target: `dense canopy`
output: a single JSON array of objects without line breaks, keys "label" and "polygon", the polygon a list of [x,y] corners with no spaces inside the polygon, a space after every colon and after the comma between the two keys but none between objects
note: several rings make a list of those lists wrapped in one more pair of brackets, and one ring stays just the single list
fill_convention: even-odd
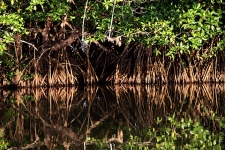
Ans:
[{"label": "dense canopy", "polygon": [[[88,83],[106,81],[117,83],[144,83],[167,82],[171,81],[176,82],[196,82],[213,81],[217,81],[223,78],[223,73],[215,73],[222,72],[225,68],[222,66],[225,43],[225,28],[224,24],[225,20],[225,2],[221,0],[181,0],[177,1],[173,0],[108,0],[100,1],[48,0],[5,0],[0,3],[0,34],[1,72],[4,76],[1,82],[17,84],[21,79],[26,80],[33,80],[37,75],[42,77],[42,81],[35,79],[36,83],[39,84],[46,82],[46,84],[53,84],[50,79],[55,78],[54,73],[61,76],[60,81],[55,81],[56,84],[79,83],[83,81]],[[68,73],[71,77],[68,82]],[[58,74],[64,72],[62,76]]]}]

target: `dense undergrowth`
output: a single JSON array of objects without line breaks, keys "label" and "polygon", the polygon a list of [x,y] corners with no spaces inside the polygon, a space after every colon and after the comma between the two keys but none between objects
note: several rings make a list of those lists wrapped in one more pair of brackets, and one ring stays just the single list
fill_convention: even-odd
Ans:
[{"label": "dense undergrowth", "polygon": [[33,0],[29,1],[8,0],[0,2],[0,50],[1,54],[0,83],[1,86],[11,85],[32,87],[39,86],[46,86],[84,84],[106,83],[115,84],[139,84],[188,83],[221,82],[225,82],[224,63],[225,31],[224,27],[225,17],[224,13],[225,3],[221,0],[208,0],[204,1],[184,0],[176,1],[170,0],[140,1],[142,0],[130,1],[122,0],[86,1],[86,5],[84,1],[62,0]]}]

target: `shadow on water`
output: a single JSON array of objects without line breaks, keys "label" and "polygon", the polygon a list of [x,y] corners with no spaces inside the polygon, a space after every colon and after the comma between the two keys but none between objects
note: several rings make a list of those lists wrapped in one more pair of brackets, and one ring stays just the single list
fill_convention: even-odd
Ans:
[{"label": "shadow on water", "polygon": [[[208,85],[165,86],[161,87],[153,86],[143,86],[127,87],[123,86],[107,87],[60,88],[44,89],[23,89],[15,91],[1,91],[0,100],[0,142],[5,143],[6,147],[10,149],[29,149],[33,148],[42,149],[99,149],[103,145],[97,139],[102,139],[108,149],[121,148],[122,144],[131,142],[131,136],[143,136],[143,131],[151,126],[154,130],[159,127],[168,123],[168,116],[176,115],[177,119],[186,118],[192,118],[194,122],[200,121],[203,126],[208,128],[214,132],[220,132],[220,127],[209,119],[214,113],[219,117],[225,116],[225,105],[224,101],[225,97],[225,90],[224,85]],[[139,145],[148,145],[148,142],[139,141]],[[159,123],[156,123],[160,117],[163,120]]]}]

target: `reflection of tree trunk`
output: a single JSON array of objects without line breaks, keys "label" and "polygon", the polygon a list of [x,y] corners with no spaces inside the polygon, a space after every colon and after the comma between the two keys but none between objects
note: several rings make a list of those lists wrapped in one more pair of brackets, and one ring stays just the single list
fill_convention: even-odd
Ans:
[{"label": "reflection of tree trunk", "polygon": [[19,111],[17,113],[16,124],[15,135],[20,142],[21,142],[24,134],[24,115],[22,113],[23,106],[25,106],[22,98],[20,94],[16,92],[14,97],[16,98],[17,104],[17,108],[19,108]]},{"label": "reflection of tree trunk", "polygon": [[[222,100],[224,96],[224,89],[222,85],[213,86],[209,84],[202,86],[190,84],[185,86],[165,86],[162,88],[158,86],[153,86],[149,85],[145,87],[139,86],[134,87],[130,86],[114,86],[115,90],[108,89],[105,96],[97,97],[99,93],[103,93],[104,91],[99,92],[97,87],[88,87],[83,94],[83,90],[80,94],[77,89],[71,88],[71,90],[61,88],[59,89],[49,89],[48,93],[45,89],[39,89],[34,92],[31,90],[29,95],[35,95],[35,103],[40,105],[36,107],[32,100],[32,102],[25,101],[21,95],[27,94],[25,89],[13,94],[12,95],[12,99],[17,99],[18,105],[13,104],[12,107],[15,112],[17,112],[15,116],[16,122],[12,123],[14,118],[12,118],[11,123],[8,123],[6,131],[10,135],[5,135],[15,140],[24,140],[31,139],[30,143],[20,149],[33,148],[47,144],[49,149],[54,149],[54,145],[63,145],[68,148],[69,146],[74,145],[80,146],[84,141],[88,144],[95,144],[85,140],[85,135],[90,134],[95,139],[95,135],[105,137],[107,144],[118,142],[118,144],[123,144],[127,142],[125,134],[127,130],[121,130],[121,127],[128,127],[137,130],[154,125],[157,117],[165,119],[168,116],[175,113],[180,117],[192,117],[198,120],[207,113],[206,118],[210,117],[211,110],[215,112],[219,110],[221,117],[224,112]],[[117,133],[112,136],[107,135],[102,124],[106,123],[107,127],[106,131],[112,129],[108,125],[110,120],[113,127],[117,126]],[[89,127],[86,120],[82,118],[80,114],[84,111],[82,103],[85,101],[87,102],[88,110],[85,114],[91,121]],[[52,98],[52,103],[46,98],[45,91]],[[24,132],[24,127],[28,127],[30,129],[30,133]],[[79,134],[72,129],[73,126],[76,130],[83,129]],[[34,116],[29,119],[23,119],[23,117],[29,115]],[[42,138],[44,133],[45,139],[39,139],[39,135]],[[72,114],[73,118],[69,118],[69,114]],[[49,108],[50,104],[52,106],[51,111]],[[103,134],[98,133],[99,129]],[[69,120],[74,118],[74,122]],[[6,93],[2,95],[10,95]],[[71,103],[70,107],[67,103]],[[79,126],[74,126],[74,123]],[[28,139],[27,135],[31,136]],[[108,94],[109,91],[113,93]],[[117,121],[118,118],[122,120]],[[136,144],[143,144],[138,142]],[[43,90],[43,93],[39,92]],[[69,123],[65,123],[67,120]]]}]

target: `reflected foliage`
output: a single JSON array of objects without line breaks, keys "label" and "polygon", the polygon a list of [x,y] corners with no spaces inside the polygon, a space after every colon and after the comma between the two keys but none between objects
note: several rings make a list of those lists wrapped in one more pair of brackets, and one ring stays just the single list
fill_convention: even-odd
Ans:
[{"label": "reflected foliage", "polygon": [[[224,134],[220,132],[213,132],[206,127],[202,126],[199,121],[196,122],[190,118],[186,119],[182,118],[181,120],[177,120],[175,115],[166,118],[166,124],[160,124],[161,121],[157,120],[156,125],[153,127],[146,128],[139,131],[135,130],[129,130],[123,129],[124,136],[120,138],[119,132],[117,135],[116,140],[112,140],[109,142],[104,139],[100,139],[92,138],[88,141],[92,144],[96,144],[100,149],[106,149],[110,147],[113,149],[125,149],[123,150],[130,149],[171,149],[169,150],[176,149],[223,149]],[[128,140],[123,143],[121,138]],[[218,123],[214,119],[210,121]],[[223,117],[223,120],[220,120],[221,123],[225,121]],[[120,128],[118,131],[122,131]]]},{"label": "reflected foliage", "polygon": [[221,85],[207,85],[198,86],[194,85],[180,86],[171,86],[165,87],[147,86],[125,87],[121,86],[109,87],[83,87],[40,89],[36,90],[32,89],[21,89],[17,91],[1,91],[0,112],[0,135],[1,149],[28,149],[32,148],[49,149],[153,149],[205,149],[222,149],[224,144],[224,136],[225,120],[223,117],[225,113],[224,109],[225,88]]}]

